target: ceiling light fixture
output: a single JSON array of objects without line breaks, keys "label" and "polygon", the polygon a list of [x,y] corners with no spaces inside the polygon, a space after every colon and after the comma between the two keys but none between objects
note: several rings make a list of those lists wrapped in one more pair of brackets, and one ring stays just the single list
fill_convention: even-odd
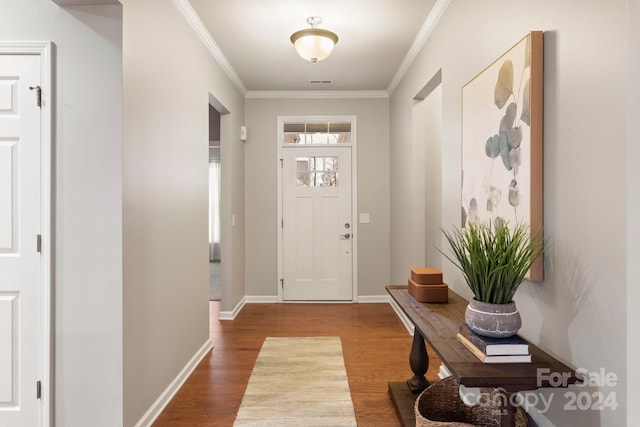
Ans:
[{"label": "ceiling light fixture", "polygon": [[317,28],[318,24],[322,23],[322,18],[315,16],[307,17],[307,23],[311,24],[311,28],[298,31],[292,34],[290,38],[291,42],[293,43],[298,54],[304,59],[314,63],[322,60],[329,56],[332,51],[334,46],[338,41],[338,36],[333,32],[326,30]]}]

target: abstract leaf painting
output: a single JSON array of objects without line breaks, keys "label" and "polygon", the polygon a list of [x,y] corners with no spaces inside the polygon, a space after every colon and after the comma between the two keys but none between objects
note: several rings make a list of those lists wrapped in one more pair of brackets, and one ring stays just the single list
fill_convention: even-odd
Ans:
[{"label": "abstract leaf painting", "polygon": [[[523,222],[529,224],[532,233],[542,228],[542,135],[543,57],[543,32],[533,30],[515,45],[465,85],[462,90],[462,226],[468,223],[481,221],[504,222],[514,226]],[[538,281],[543,280],[542,257],[530,269],[529,280]]]}]

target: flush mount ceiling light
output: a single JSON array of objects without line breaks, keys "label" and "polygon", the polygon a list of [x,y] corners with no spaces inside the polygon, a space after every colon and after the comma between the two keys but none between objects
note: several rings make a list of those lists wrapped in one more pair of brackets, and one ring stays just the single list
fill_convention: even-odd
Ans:
[{"label": "flush mount ceiling light", "polygon": [[314,63],[322,60],[329,56],[332,51],[334,46],[338,41],[338,36],[333,32],[326,30],[317,28],[317,25],[321,23],[322,19],[316,16],[307,17],[307,23],[311,24],[311,28],[298,31],[292,34],[290,38],[291,42],[293,43],[298,54],[304,59]]}]

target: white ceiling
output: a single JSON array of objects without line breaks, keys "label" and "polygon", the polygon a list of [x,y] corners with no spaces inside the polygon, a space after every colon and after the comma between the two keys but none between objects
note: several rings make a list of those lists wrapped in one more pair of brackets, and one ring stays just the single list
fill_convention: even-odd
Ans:
[{"label": "white ceiling", "polygon": [[[425,38],[439,16],[436,9],[446,7],[447,0],[218,0],[187,0],[190,4],[211,37],[228,63],[226,72],[237,75],[238,84],[249,91],[384,91],[390,88],[396,75],[411,57],[412,45]],[[323,20],[319,27],[335,32],[340,38],[332,54],[323,61],[313,64],[299,57],[289,39],[292,32],[309,27],[305,20],[312,15],[320,16]],[[310,84],[309,80],[332,80],[331,84]],[[188,9],[188,3],[182,2],[183,13]],[[193,16],[189,19],[193,25],[197,18]]]}]

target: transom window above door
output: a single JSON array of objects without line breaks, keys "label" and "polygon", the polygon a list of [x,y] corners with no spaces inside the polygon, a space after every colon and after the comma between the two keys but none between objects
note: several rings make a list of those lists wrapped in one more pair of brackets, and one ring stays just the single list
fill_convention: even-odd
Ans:
[{"label": "transom window above door", "polygon": [[351,144],[351,122],[313,121],[308,122],[294,122],[284,123],[283,142],[286,145],[320,145]]}]

